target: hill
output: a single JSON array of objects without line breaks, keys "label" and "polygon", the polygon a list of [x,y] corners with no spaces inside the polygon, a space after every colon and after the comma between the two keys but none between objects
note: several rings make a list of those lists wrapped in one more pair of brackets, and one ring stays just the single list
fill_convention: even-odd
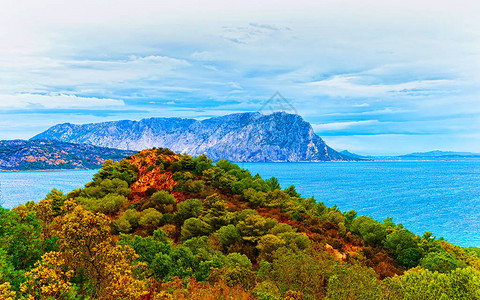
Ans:
[{"label": "hill", "polygon": [[351,152],[347,150],[345,150],[338,152],[341,153],[343,155],[354,158],[360,160],[370,160],[373,158],[370,156],[365,156],[354,153]]},{"label": "hill", "polygon": [[335,207],[326,207],[320,200],[302,198],[292,186],[282,189],[274,177],[265,180],[225,160],[215,163],[204,155],[193,158],[187,154],[180,155],[166,149],[150,149],[142,151],[119,162],[107,161],[90,183],[67,194],[54,190],[38,203],[29,202],[10,210],[0,209],[0,299],[285,299],[475,299],[480,289],[480,261],[477,248],[465,249],[436,238],[427,232],[421,237],[387,219],[381,222],[365,216],[357,216],[355,211],[341,212]]},{"label": "hill", "polygon": [[480,154],[478,153],[465,152],[443,151],[438,150],[426,152],[417,152],[403,155],[391,156],[364,156],[353,153],[346,150],[342,150],[344,151],[340,151],[341,154],[361,160],[387,161],[391,161],[404,160],[406,161],[411,160],[415,161],[424,160],[432,161],[437,160],[473,160],[480,159]]},{"label": "hill", "polygon": [[428,160],[453,160],[476,159],[480,159],[480,154],[478,153],[464,152],[444,151],[434,150],[436,151],[422,152],[418,152],[400,156],[398,158],[405,159]]},{"label": "hill", "polygon": [[204,153],[215,161],[222,159],[239,162],[263,162],[267,161],[278,162],[357,160],[356,159],[339,153],[331,148],[318,136],[314,132],[312,126],[298,115],[282,113],[275,113],[268,115],[263,115],[259,113],[241,113],[201,120],[170,118],[153,118],[134,121],[129,120],[78,125],[68,123],[56,125],[32,138],[32,140],[41,139],[56,140],[77,143],[85,143],[98,146],[132,150],[139,150],[152,147],[165,147],[180,153],[186,153],[196,156]]},{"label": "hill", "polygon": [[58,141],[36,140],[32,141],[18,140],[8,140],[6,141],[0,141],[0,170],[36,170],[59,169],[98,169],[107,159],[120,160],[136,152],[94,146],[85,144],[76,144]]}]

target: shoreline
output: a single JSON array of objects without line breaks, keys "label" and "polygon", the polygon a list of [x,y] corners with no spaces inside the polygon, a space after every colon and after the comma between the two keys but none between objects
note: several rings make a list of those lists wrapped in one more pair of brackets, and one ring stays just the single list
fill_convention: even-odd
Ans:
[{"label": "shoreline", "polygon": [[[253,164],[261,164],[265,163],[272,164],[300,163],[361,163],[384,162],[464,162],[479,161],[479,159],[459,159],[455,160],[439,159],[433,159],[429,160],[423,159],[425,160],[370,160],[348,161],[342,161],[338,160],[328,161],[305,161],[291,162],[281,161],[259,162],[231,162],[237,164],[246,164],[244,163]],[[50,172],[61,171],[79,171],[100,170],[101,166],[98,168],[91,168],[59,169],[32,169],[22,170],[14,169],[10,170],[0,169],[0,173],[11,172],[39,172],[46,171]]]},{"label": "shoreline", "polygon": [[46,172],[65,171],[85,171],[100,170],[100,168],[98,168],[93,169],[40,169],[22,170],[6,170],[0,169],[0,173],[13,172],[41,172],[46,171]]}]

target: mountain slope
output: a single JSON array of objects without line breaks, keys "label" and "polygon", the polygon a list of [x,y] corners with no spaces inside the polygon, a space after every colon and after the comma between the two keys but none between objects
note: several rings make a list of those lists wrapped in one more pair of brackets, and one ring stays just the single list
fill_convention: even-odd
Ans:
[{"label": "mountain slope", "polygon": [[236,161],[248,161],[252,162],[269,161],[285,161],[289,162],[308,161],[314,161],[357,160],[339,153],[327,146],[323,140],[315,134],[310,124],[297,115],[282,113],[274,113],[270,115],[263,115],[259,113],[240,113],[198,121],[191,119],[169,118],[153,118],[134,121],[129,120],[78,125],[68,123],[56,125],[32,138],[32,140],[41,139],[57,140],[76,143],[85,143],[99,146],[131,150],[139,150],[152,147],[165,147],[177,152],[186,153],[195,156],[205,153],[214,160],[225,159]]},{"label": "mountain slope", "polygon": [[7,141],[0,141],[0,170],[34,170],[57,169],[98,169],[107,159],[120,160],[134,153],[133,151],[113,149],[84,144],[75,144],[57,141],[35,140],[36,141],[13,140]]}]

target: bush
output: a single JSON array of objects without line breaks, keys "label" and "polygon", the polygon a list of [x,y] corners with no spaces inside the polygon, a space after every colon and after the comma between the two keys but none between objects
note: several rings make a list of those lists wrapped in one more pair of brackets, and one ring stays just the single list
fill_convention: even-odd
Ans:
[{"label": "bush", "polygon": [[375,246],[381,245],[386,237],[387,233],[385,226],[381,223],[377,221],[370,217],[360,216],[352,221],[350,230],[361,237],[369,244]]},{"label": "bush", "polygon": [[232,244],[236,241],[241,239],[241,237],[239,231],[234,225],[230,224],[231,225],[224,226],[222,227],[216,232],[219,239],[222,244],[226,247],[227,247]]},{"label": "bush", "polygon": [[139,221],[139,225],[146,228],[148,230],[152,232],[161,225],[162,218],[162,214],[155,209],[153,208],[149,208],[141,212],[141,216]]},{"label": "bush", "polygon": [[176,202],[176,200],[174,196],[167,191],[163,190],[153,193],[150,199],[146,199],[142,200],[141,205],[140,204],[141,209],[150,208],[155,208],[155,209],[164,213],[171,212],[173,211],[173,206]]},{"label": "bush", "polygon": [[216,163],[216,166],[222,169],[226,172],[227,172],[233,169],[240,169],[240,167],[238,165],[230,163],[229,161],[222,159]]},{"label": "bush", "polygon": [[431,271],[437,271],[442,273],[446,273],[455,269],[459,266],[455,258],[450,254],[442,251],[440,252],[433,252],[428,254],[420,260],[420,264],[422,267]]},{"label": "bush", "polygon": [[186,219],[199,216],[202,210],[202,201],[198,199],[195,199],[191,198],[193,199],[188,199],[182,202],[178,203],[177,207],[178,211],[178,214],[182,220],[186,220]]},{"label": "bush", "polygon": [[88,210],[92,212],[100,212],[106,214],[111,214],[117,212],[124,205],[129,202],[125,196],[114,194],[109,194],[101,198],[90,198],[80,197],[76,198],[76,202],[84,207],[84,209]]},{"label": "bush", "polygon": [[204,181],[200,180],[189,180],[191,181],[187,181],[183,187],[183,191],[191,193],[199,193],[203,191],[204,189]]},{"label": "bush", "polygon": [[181,237],[184,241],[197,236],[201,236],[206,233],[208,233],[208,224],[204,223],[204,222],[197,218],[188,218],[184,223],[181,229]]},{"label": "bush", "polygon": [[419,237],[415,235],[406,229],[402,228],[395,230],[387,236],[384,243],[384,247],[392,252],[396,258],[398,263],[406,267],[411,268],[417,266],[422,255],[422,254],[418,246]]}]

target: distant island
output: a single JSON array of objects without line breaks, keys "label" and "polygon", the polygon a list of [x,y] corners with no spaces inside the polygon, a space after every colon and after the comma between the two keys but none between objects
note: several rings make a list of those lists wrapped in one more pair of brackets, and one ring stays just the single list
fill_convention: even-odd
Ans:
[{"label": "distant island", "polygon": [[327,145],[313,130],[312,126],[299,115],[283,113],[265,115],[258,113],[240,113],[200,120],[176,118],[153,118],[136,121],[126,120],[78,125],[68,123],[56,125],[26,141],[22,140],[0,141],[0,170],[97,169],[108,159],[119,160],[131,155],[144,148],[157,147],[169,148],[179,153],[187,153],[195,157],[205,153],[215,161],[226,159],[236,162],[314,162],[337,161],[383,161],[436,160],[463,160],[480,159],[480,154],[467,152],[435,151],[394,156],[368,156],[356,154],[346,150],[338,152]]},{"label": "distant island", "polygon": [[426,152],[417,152],[409,154],[394,156],[369,156],[359,155],[351,152],[347,150],[344,150],[339,152],[347,156],[359,159],[368,160],[377,160],[375,161],[384,160],[392,161],[395,160],[404,160],[406,161],[413,160],[417,161],[422,160],[473,160],[480,159],[480,153],[463,152],[445,151],[441,151],[437,150]]},{"label": "distant island", "polygon": [[48,170],[71,169],[99,169],[108,158],[117,161],[135,153],[135,151],[123,150],[101,147],[85,144],[76,144],[64,142],[47,140],[36,140],[32,141],[18,140],[10,140],[6,141],[0,141],[0,170],[6,171],[13,170]]},{"label": "distant island", "polygon": [[164,147],[180,153],[187,153],[193,156],[205,154],[215,161],[222,159],[238,162],[291,162],[314,161],[355,161],[359,159],[338,152],[329,147],[314,131],[311,125],[298,115],[279,112],[265,115],[257,113],[240,113],[200,120],[176,118],[153,118],[136,121],[127,120],[77,125],[68,123],[56,125],[32,138],[32,140],[42,139],[53,140],[75,143],[84,143],[98,146],[129,150],[140,150],[152,147]]}]

